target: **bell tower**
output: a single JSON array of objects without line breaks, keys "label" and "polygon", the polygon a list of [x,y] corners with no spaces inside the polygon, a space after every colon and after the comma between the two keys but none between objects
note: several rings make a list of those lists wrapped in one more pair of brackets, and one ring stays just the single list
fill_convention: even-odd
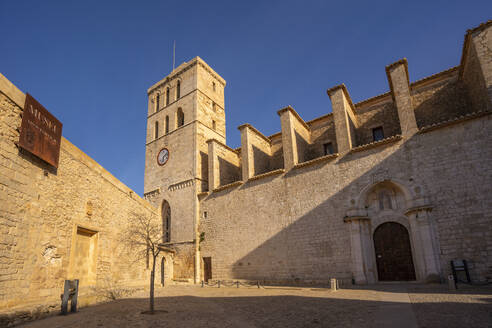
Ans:
[{"label": "bell tower", "polygon": [[167,76],[148,89],[148,105],[144,191],[144,197],[161,211],[163,226],[163,243],[176,251],[173,261],[173,277],[198,282],[200,265],[198,252],[197,231],[199,221],[198,194],[208,190],[208,150],[207,139],[217,139],[225,144],[225,123],[224,96],[225,80],[221,77],[200,58],[197,57],[180,65]]}]

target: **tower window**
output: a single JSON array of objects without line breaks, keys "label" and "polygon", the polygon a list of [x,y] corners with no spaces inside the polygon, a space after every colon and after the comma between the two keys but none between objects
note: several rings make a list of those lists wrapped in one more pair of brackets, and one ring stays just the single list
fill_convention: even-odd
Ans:
[{"label": "tower window", "polygon": [[377,127],[372,129],[373,139],[373,141],[379,141],[383,139],[384,139],[383,127]]},{"label": "tower window", "polygon": [[166,105],[169,105],[170,99],[169,100],[170,96],[170,91],[169,87],[167,87],[166,92]]},{"label": "tower window", "polygon": [[155,130],[154,128],[155,136],[154,134],[155,139],[157,139],[159,135],[159,124],[157,120],[155,123]]},{"label": "tower window", "polygon": [[214,93],[216,90],[216,86],[215,82],[212,82],[212,86]]},{"label": "tower window", "polygon": [[212,126],[213,130],[216,130],[216,121],[214,120],[212,120]]},{"label": "tower window", "polygon": [[162,214],[163,234],[163,242],[170,242],[171,240],[171,211],[169,203],[165,200],[164,200],[162,204]]},{"label": "tower window", "polygon": [[158,111],[159,109],[160,95],[161,94],[157,93],[156,98],[155,111]]},{"label": "tower window", "polygon": [[212,102],[212,108],[215,113],[217,110],[216,103],[214,102]]},{"label": "tower window", "polygon": [[178,100],[180,97],[180,81],[178,80],[177,85],[177,87],[176,96]]},{"label": "tower window", "polygon": [[170,116],[166,115],[165,120],[165,133],[168,134],[169,132],[169,117]]},{"label": "tower window", "polygon": [[334,153],[333,144],[330,142],[328,143],[323,144],[324,154],[325,155],[329,155]]},{"label": "tower window", "polygon": [[184,114],[181,108],[178,108],[177,115],[177,126],[180,127],[184,125]]}]

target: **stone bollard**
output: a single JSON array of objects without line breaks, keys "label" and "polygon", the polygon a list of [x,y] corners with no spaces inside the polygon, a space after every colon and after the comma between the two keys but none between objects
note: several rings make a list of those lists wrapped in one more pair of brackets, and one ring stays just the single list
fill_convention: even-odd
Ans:
[{"label": "stone bollard", "polygon": [[330,286],[332,291],[335,291],[339,289],[338,282],[339,281],[335,278],[331,278],[330,281]]},{"label": "stone bollard", "polygon": [[450,290],[456,290],[457,288],[456,283],[454,279],[454,276],[452,275],[448,275],[448,285]]}]

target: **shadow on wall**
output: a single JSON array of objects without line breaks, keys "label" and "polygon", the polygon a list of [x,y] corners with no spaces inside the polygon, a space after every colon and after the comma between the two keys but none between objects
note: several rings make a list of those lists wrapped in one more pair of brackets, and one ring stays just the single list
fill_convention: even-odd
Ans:
[{"label": "shadow on wall", "polygon": [[220,177],[220,181],[219,185],[225,185],[241,180],[241,168],[218,156],[219,166]]},{"label": "shadow on wall", "polygon": [[[246,295],[241,297],[224,297],[215,290],[197,290],[201,297],[191,296],[181,296],[159,297],[155,298],[155,306],[158,313],[154,315],[142,315],[141,312],[148,309],[148,299],[144,298],[124,299],[85,308],[77,313],[66,316],[55,316],[29,323],[22,327],[94,327],[98,326],[123,327],[146,325],[157,327],[202,327],[204,322],[209,327],[235,327],[240,322],[250,327],[381,327],[413,324],[422,327],[489,327],[490,319],[490,300],[482,298],[483,302],[469,303],[455,301],[427,302],[412,304],[375,300],[367,293],[363,294],[366,299],[357,299],[358,291],[347,291],[337,292],[337,299],[325,290],[298,291],[290,290],[278,291],[260,290],[255,292],[249,291],[234,291],[234,293]],[[274,296],[253,296],[260,293]],[[450,299],[454,300],[456,295],[450,295]],[[222,293],[227,291],[221,288]]]},{"label": "shadow on wall", "polygon": [[[279,200],[263,200],[268,203],[290,204],[287,217],[279,218],[285,227],[279,232],[273,234],[246,255],[231,264],[231,278],[286,282],[311,281],[328,281],[330,277],[352,280],[351,236],[349,224],[344,222],[344,217],[364,188],[384,181],[396,179],[403,182],[416,198],[427,198],[433,209],[430,215],[437,228],[436,244],[442,247],[436,247],[443,277],[450,273],[449,260],[456,258],[465,258],[469,263],[472,280],[484,280],[492,255],[486,248],[492,245],[468,233],[479,231],[490,231],[484,218],[488,215],[486,204],[476,197],[486,192],[487,186],[483,182],[484,174],[480,172],[480,149],[491,144],[479,138],[487,120],[475,120],[464,124],[475,124],[474,128],[459,126],[417,135],[396,147],[394,143],[348,154],[335,163],[322,163],[291,171],[280,178],[285,180],[284,186],[288,186],[290,181],[297,180],[294,188],[278,190],[274,193]],[[329,185],[338,179],[319,176],[320,168],[327,165],[334,165],[333,173],[355,178],[343,186],[344,180],[338,180],[339,191],[335,191]],[[244,216],[244,224],[252,227],[248,234],[270,229],[256,217]],[[321,188],[323,194],[334,193],[325,200],[317,201],[317,195]],[[405,218],[406,206],[395,209],[399,217]],[[383,222],[372,219],[371,242],[374,229]],[[229,246],[229,251],[235,253],[234,247],[242,247],[241,240]],[[275,210],[259,208],[271,213],[270,218],[275,219]],[[386,216],[385,222],[399,221]],[[300,183],[298,178],[306,175],[305,182]],[[375,261],[375,252],[369,249],[370,255]],[[394,147],[395,151],[389,152],[388,147]],[[417,256],[412,244],[413,257]],[[439,147],[447,144],[455,147]],[[297,218],[296,213],[305,213]],[[364,172],[360,168],[371,168]],[[459,211],[454,207],[459,203]],[[247,187],[248,182],[240,188]],[[308,212],[303,211],[312,206]],[[317,202],[317,206],[310,205]]]},{"label": "shadow on wall", "polygon": [[419,94],[427,92],[426,87],[414,93],[412,97],[415,104],[415,115],[418,127],[421,128],[432,124],[436,122],[442,122],[459,116],[468,114],[474,111],[474,110],[469,99],[466,95],[466,90],[463,81],[456,80],[452,81],[447,81],[443,82],[443,86],[436,92],[435,87],[431,86],[427,88],[434,92],[431,97],[422,102],[418,102]]}]

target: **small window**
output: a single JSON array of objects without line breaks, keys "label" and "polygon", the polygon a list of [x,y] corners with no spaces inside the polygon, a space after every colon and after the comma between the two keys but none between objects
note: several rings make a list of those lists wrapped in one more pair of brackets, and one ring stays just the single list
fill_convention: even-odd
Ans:
[{"label": "small window", "polygon": [[163,200],[162,207],[161,216],[162,214],[163,234],[163,242],[170,242],[171,240],[171,211],[169,203],[165,200]]},{"label": "small window", "polygon": [[372,129],[373,137],[373,141],[379,141],[384,139],[383,127],[377,127]]},{"label": "small window", "polygon": [[206,218],[207,218],[208,214],[207,211],[204,211],[203,213],[203,217]]},{"label": "small window", "polygon": [[176,96],[178,100],[180,97],[180,81],[178,80],[177,85],[177,87]]},{"label": "small window", "polygon": [[184,125],[184,114],[181,108],[178,108],[177,115],[177,126],[180,127]]},{"label": "small window", "polygon": [[212,86],[214,93],[216,90],[216,86],[215,82],[212,82]]},{"label": "small window", "polygon": [[157,139],[159,135],[159,124],[157,120],[155,123],[155,131],[154,129],[155,135],[155,139]]},{"label": "small window", "polygon": [[215,102],[212,101],[212,108],[215,113],[217,110]]},{"label": "small window", "polygon": [[157,93],[156,98],[155,111],[158,111],[159,109],[160,95],[161,94]]},{"label": "small window", "polygon": [[168,134],[169,132],[169,117],[170,116],[166,115],[165,120],[165,133]]},{"label": "small window", "polygon": [[167,87],[166,92],[166,105],[169,105],[170,99],[169,100],[170,96],[170,91],[169,87]]},{"label": "small window", "polygon": [[216,129],[216,121],[214,120],[212,120],[212,127],[215,132]]},{"label": "small window", "polygon": [[324,155],[329,155],[334,153],[333,145],[330,141],[329,143],[325,143],[323,146],[324,150]]}]

